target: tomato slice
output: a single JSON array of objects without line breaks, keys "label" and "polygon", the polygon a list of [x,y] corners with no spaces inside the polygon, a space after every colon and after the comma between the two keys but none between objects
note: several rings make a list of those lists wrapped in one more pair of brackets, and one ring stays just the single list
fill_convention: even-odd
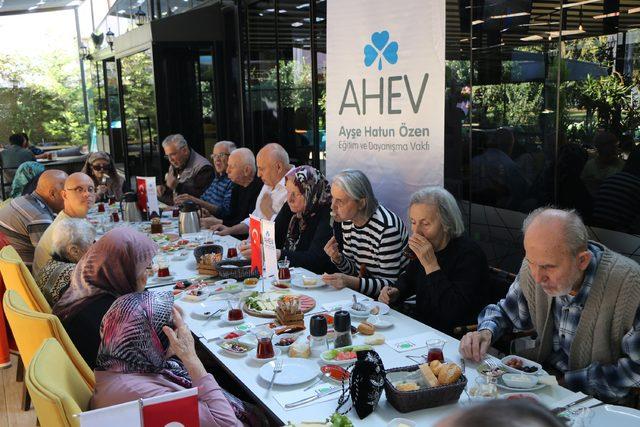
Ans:
[{"label": "tomato slice", "polygon": [[321,367],[321,371],[326,374],[327,372],[331,378],[337,381],[348,380],[350,375],[348,371],[341,367],[336,365],[326,365]]}]

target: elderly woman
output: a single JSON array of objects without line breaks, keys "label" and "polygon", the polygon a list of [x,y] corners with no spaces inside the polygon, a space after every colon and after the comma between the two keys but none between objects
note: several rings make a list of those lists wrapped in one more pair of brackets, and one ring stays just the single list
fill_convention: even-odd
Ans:
[{"label": "elderly woman", "polygon": [[[324,251],[324,247],[333,234],[330,226],[331,196],[329,184],[321,172],[310,166],[305,165],[291,169],[285,176],[285,187],[287,191],[287,201],[290,212],[282,208],[275,220],[276,244],[282,247],[276,251],[278,259],[288,258],[292,266],[301,267],[319,274],[329,271],[335,271],[335,268]],[[240,247],[242,253],[246,258],[251,258],[251,248],[249,243],[245,241]]]},{"label": "elderly woman", "polygon": [[489,270],[487,260],[481,248],[464,234],[464,227],[460,210],[453,196],[442,187],[427,187],[412,194],[409,211],[412,233],[408,244],[413,259],[394,286],[388,286],[382,289],[379,300],[388,304],[393,302],[405,300],[409,296],[416,295],[416,312],[421,322],[449,334],[455,326],[475,323],[479,312],[485,305],[488,295],[487,287]]},{"label": "elderly woman", "polygon": [[334,177],[331,188],[333,218],[340,223],[337,235],[331,238],[324,249],[340,273],[323,275],[323,280],[337,289],[347,287],[376,298],[383,287],[395,283],[406,261],[402,254],[408,238],[407,230],[399,217],[378,203],[368,179],[362,171],[349,169],[341,172]]},{"label": "elderly woman", "polygon": [[66,218],[61,221],[55,229],[52,238],[52,257],[40,270],[35,278],[37,284],[50,305],[54,306],[70,284],[72,273],[77,263],[95,240],[96,230],[88,221],[80,218]]},{"label": "elderly woman", "polygon": [[192,334],[182,319],[179,311],[173,307],[173,296],[171,292],[142,292],[125,295],[117,299],[104,316],[100,331],[101,341],[95,369],[96,385],[90,408],[100,408],[143,398],[159,396],[197,386],[198,392],[200,426],[212,426],[242,426],[239,417],[251,425],[259,425],[247,413],[241,401],[224,391],[206,370],[196,354]]},{"label": "elderly woman", "polygon": [[124,180],[117,172],[114,161],[108,153],[101,151],[90,153],[81,171],[91,177],[94,182],[96,190],[96,200],[104,200],[111,196],[119,200],[123,193],[123,188]]},{"label": "elderly woman", "polygon": [[43,165],[37,162],[29,161],[21,164],[16,171],[12,184],[10,196],[12,198],[16,198],[22,195],[28,194],[35,190],[37,183],[37,179],[45,169]]},{"label": "elderly woman", "polygon": [[72,274],[70,286],[53,308],[53,313],[59,317],[78,350],[90,367],[94,367],[96,355],[100,341],[99,330],[103,316],[118,296],[134,292],[142,292],[145,288],[147,279],[146,268],[150,266],[157,249],[155,243],[146,236],[134,229],[127,227],[120,227],[110,231],[92,245],[79,261]]}]

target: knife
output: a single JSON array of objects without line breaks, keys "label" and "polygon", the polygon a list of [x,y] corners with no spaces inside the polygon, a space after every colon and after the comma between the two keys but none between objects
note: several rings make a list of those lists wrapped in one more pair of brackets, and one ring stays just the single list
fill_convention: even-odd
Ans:
[{"label": "knife", "polygon": [[584,397],[564,406],[557,407],[552,409],[551,411],[556,414],[563,412],[568,409],[574,406],[594,398],[594,397],[590,396],[586,396]]},{"label": "knife", "polygon": [[314,395],[300,400],[292,403],[285,404],[285,409],[288,409],[303,405],[310,402],[335,393],[342,390],[342,387],[335,387],[330,389],[323,392],[316,391]]}]

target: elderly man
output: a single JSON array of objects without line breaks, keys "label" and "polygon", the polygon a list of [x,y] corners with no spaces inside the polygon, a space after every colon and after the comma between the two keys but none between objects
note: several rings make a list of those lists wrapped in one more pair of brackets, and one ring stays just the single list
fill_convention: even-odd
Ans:
[{"label": "elderly man", "polygon": [[170,165],[169,170],[165,176],[166,185],[157,185],[157,192],[159,200],[170,205],[174,204],[173,195],[188,194],[199,198],[212,181],[214,174],[214,169],[208,161],[189,147],[184,137],[179,134],[167,136],[162,143],[163,150],[169,161]]},{"label": "elderly man", "polygon": [[35,191],[30,194],[14,199],[0,210],[0,232],[4,233],[10,243],[29,267],[33,263],[34,250],[42,236],[53,220],[55,214],[63,209],[63,199],[61,193],[67,174],[59,170],[46,170],[40,177]]},{"label": "elderly man", "polygon": [[460,344],[460,351],[463,356],[477,361],[481,360],[491,343],[507,330],[514,328],[524,330],[533,328],[539,333],[534,348],[522,352],[522,356],[550,365],[562,374],[561,384],[573,390],[579,390],[605,400],[625,400],[631,387],[637,387],[640,381],[640,266],[633,261],[612,251],[600,244],[588,240],[588,233],[582,221],[575,212],[541,207],[529,215],[523,224],[525,257],[517,279],[511,286],[505,298],[497,304],[488,306],[479,316],[478,331],[465,335]]},{"label": "elderly man", "polygon": [[[255,209],[251,214],[259,218],[264,219],[274,220],[286,201],[287,197],[287,191],[285,187],[285,175],[293,167],[289,162],[289,155],[280,144],[272,143],[266,145],[259,151],[256,159],[258,175],[262,180],[264,184],[256,201]],[[248,233],[249,229],[249,217],[247,216],[243,221],[232,226],[227,226],[223,224],[219,224],[213,227],[221,235],[244,235]]]},{"label": "elderly man", "polygon": [[231,214],[231,196],[233,183],[229,178],[226,172],[228,161],[230,155],[236,147],[234,143],[229,141],[221,141],[215,144],[211,158],[214,165],[215,175],[210,185],[204,192],[200,198],[195,197],[189,194],[180,194],[174,198],[175,204],[180,204],[186,201],[191,201],[199,205],[218,218],[225,218]]},{"label": "elderly man", "polygon": [[42,267],[51,259],[53,250],[53,238],[55,230],[63,219],[70,218],[80,218],[85,219],[90,209],[95,203],[95,185],[91,177],[81,172],[77,172],[70,175],[66,180],[64,184],[64,188],[61,192],[64,203],[64,208],[44,233],[36,246],[33,263],[33,272],[36,276]]},{"label": "elderly man", "polygon": [[261,180],[257,177],[256,172],[255,156],[248,148],[241,148],[232,152],[228,160],[227,173],[229,178],[233,183],[230,207],[230,215],[223,219],[212,217],[202,218],[203,226],[208,227],[220,224],[229,227],[233,226],[244,220],[255,207],[258,196],[263,186]]}]

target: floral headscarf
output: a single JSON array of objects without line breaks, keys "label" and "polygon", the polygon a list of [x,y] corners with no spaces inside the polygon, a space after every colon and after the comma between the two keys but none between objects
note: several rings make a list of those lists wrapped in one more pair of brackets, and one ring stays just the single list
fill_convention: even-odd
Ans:
[{"label": "floral headscarf", "polygon": [[79,261],[72,275],[70,286],[53,308],[53,313],[63,320],[78,312],[82,307],[103,294],[110,294],[116,297],[136,291],[138,278],[150,264],[157,250],[157,245],[145,235],[130,227],[119,227],[108,232],[88,249]]},{"label": "floral headscarf", "polygon": [[294,168],[286,174],[285,179],[294,183],[306,200],[306,205],[304,211],[293,215],[289,224],[285,245],[285,249],[295,251],[301,235],[305,229],[309,218],[313,217],[323,208],[331,204],[330,184],[321,172],[311,166],[305,165]]},{"label": "floral headscarf", "polygon": [[45,168],[42,164],[34,161],[29,161],[21,164],[16,171],[12,184],[10,198],[16,198],[21,196],[24,188],[32,179],[44,172]]},{"label": "floral headscarf", "polygon": [[104,315],[100,330],[101,342],[98,352],[96,363],[96,369],[106,371],[122,373],[157,373],[163,375],[173,382],[187,388],[192,387],[192,381],[181,361],[176,358],[165,358],[169,342],[167,337],[162,330],[163,326],[173,326],[172,309],[174,301],[172,292],[146,292],[128,294],[118,298]]}]

